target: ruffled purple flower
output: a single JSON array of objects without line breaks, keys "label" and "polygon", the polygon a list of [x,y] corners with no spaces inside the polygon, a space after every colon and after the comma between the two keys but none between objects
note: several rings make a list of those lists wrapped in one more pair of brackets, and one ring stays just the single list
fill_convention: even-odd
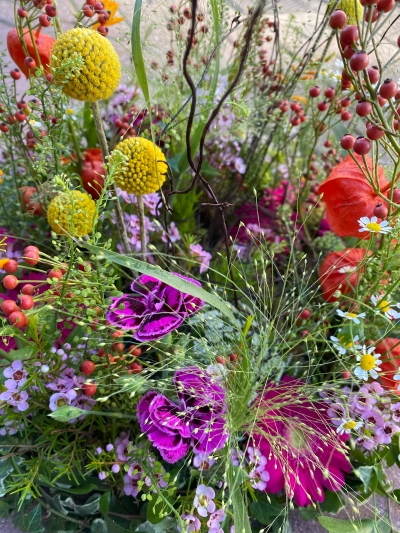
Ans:
[{"label": "ruffled purple flower", "polygon": [[[107,312],[107,318],[111,324],[123,329],[131,329],[135,330],[133,337],[140,342],[147,342],[156,340],[161,338],[179,327],[187,317],[195,313],[204,305],[204,301],[184,293],[148,275],[142,275],[132,283],[131,288],[134,294],[125,294],[121,297],[112,298],[113,301]],[[194,279],[183,276],[177,273],[172,274],[201,287],[200,283]]]},{"label": "ruffled purple flower", "polygon": [[228,435],[223,415],[227,409],[224,390],[218,382],[213,382],[206,372],[197,367],[188,367],[175,373],[174,382],[179,402],[179,406],[157,391],[149,391],[140,400],[137,407],[137,414],[140,427],[167,462],[174,463],[183,458],[191,445],[196,453],[210,454],[224,446]]}]

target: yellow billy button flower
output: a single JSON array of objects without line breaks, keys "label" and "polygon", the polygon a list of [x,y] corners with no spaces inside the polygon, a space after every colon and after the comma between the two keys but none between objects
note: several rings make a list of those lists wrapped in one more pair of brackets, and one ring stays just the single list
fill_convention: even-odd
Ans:
[{"label": "yellow billy button flower", "polygon": [[70,234],[74,236],[86,236],[91,232],[94,219],[96,215],[96,206],[94,201],[86,194],[75,190],[68,193],[61,193],[54,197],[50,203],[47,213],[47,218],[50,225],[57,234]]},{"label": "yellow billy button flower", "polygon": [[[335,9],[341,10],[345,12],[347,16],[347,24],[353,25],[357,25],[357,17],[360,22],[363,17],[363,10],[362,6],[358,0],[339,0],[339,1]],[[330,12],[335,4],[335,0],[331,0],[328,6],[328,12]]]},{"label": "yellow billy button flower", "polygon": [[[59,68],[67,60],[75,56],[81,56],[84,62],[83,67],[75,72],[73,77],[63,84],[63,92],[68,96],[76,100],[93,102],[110,97],[116,89],[121,79],[121,65],[117,54],[111,43],[97,31],[84,28],[74,28],[59,36],[53,47],[50,63],[52,68]],[[63,83],[63,79],[58,80]]]},{"label": "yellow billy button flower", "polygon": [[[155,192],[160,189],[164,182],[167,169],[167,165],[165,157],[159,147],[149,140],[141,137],[134,137],[123,140],[114,148],[125,155],[127,159],[116,175],[115,180],[116,185],[121,189],[131,194],[142,195]],[[113,157],[111,153],[111,162]]]}]

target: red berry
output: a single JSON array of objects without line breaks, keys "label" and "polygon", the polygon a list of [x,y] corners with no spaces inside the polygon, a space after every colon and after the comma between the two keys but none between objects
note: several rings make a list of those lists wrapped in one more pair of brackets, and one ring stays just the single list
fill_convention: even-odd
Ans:
[{"label": "red berry", "polygon": [[319,96],[320,94],[320,88],[317,86],[313,86],[315,87],[310,88],[309,93],[310,97],[314,98]]},{"label": "red berry", "polygon": [[350,120],[352,118],[352,114],[351,112],[347,110],[343,110],[341,113],[341,120],[346,121]]},{"label": "red berry", "polygon": [[400,130],[399,129],[399,121],[396,119],[394,119],[393,124],[393,129],[396,131]]},{"label": "red berry", "polygon": [[326,101],[323,101],[319,102],[317,106],[319,111],[324,112],[322,111],[326,111],[328,107],[328,103]]},{"label": "red berry", "polygon": [[109,29],[107,26],[101,25],[97,27],[97,30],[101,35],[106,36],[108,35]]},{"label": "red berry", "polygon": [[95,368],[95,364],[90,360],[86,360],[82,362],[80,369],[82,373],[88,376],[92,374],[94,372]]},{"label": "red berry", "polygon": [[13,300],[4,300],[1,305],[1,309],[2,311],[5,315],[9,315],[12,313],[17,311],[18,309],[16,302]]},{"label": "red berry", "polygon": [[25,263],[31,266],[35,266],[39,261],[39,255],[33,251],[29,251],[25,253],[24,254],[24,259]]},{"label": "red berry", "polygon": [[88,396],[93,396],[96,392],[97,388],[96,384],[92,383],[84,383],[82,386],[82,390],[85,395]]},{"label": "red berry", "polygon": [[350,81],[341,80],[341,89],[344,90],[350,89],[352,85],[352,82]]},{"label": "red berry", "polygon": [[25,247],[23,251],[24,255],[27,252],[36,252],[34,253],[39,254],[40,251],[39,250],[36,246],[30,245],[26,247]]},{"label": "red berry", "polygon": [[324,94],[325,97],[330,100],[335,96],[335,91],[333,87],[329,87],[325,89]]},{"label": "red berry", "polygon": [[329,139],[324,142],[324,146],[327,148],[330,148],[332,145],[332,141],[330,141]]},{"label": "red berry", "polygon": [[24,109],[26,109],[28,107],[27,103],[23,100],[17,102],[17,108],[21,110]]},{"label": "red berry", "polygon": [[23,312],[19,311],[15,311],[9,315],[9,323],[15,327],[18,328],[22,328],[26,326],[28,322],[26,316]]},{"label": "red berry", "polygon": [[329,23],[331,28],[334,29],[340,29],[344,28],[347,22],[347,16],[345,12],[341,10],[335,10],[330,16]]},{"label": "red berry", "polygon": [[372,110],[372,106],[370,102],[364,100],[360,100],[358,104],[356,106],[356,112],[358,116],[364,117],[370,114]]},{"label": "red berry", "polygon": [[28,13],[22,6],[17,9],[17,13],[19,17],[23,18],[27,17]]},{"label": "red berry", "polygon": [[109,16],[107,12],[107,14],[103,13],[100,13],[98,16],[98,24],[99,22],[102,26],[103,25],[108,21],[110,17]]},{"label": "red berry", "polygon": [[18,303],[19,307],[23,310],[28,310],[32,308],[34,304],[34,300],[33,300],[32,296],[28,295],[23,295],[18,298]]},{"label": "red berry", "polygon": [[16,68],[10,71],[10,76],[15,80],[19,80],[21,77],[21,73],[20,69]]},{"label": "red berry", "polygon": [[45,8],[45,10],[46,14],[50,17],[55,17],[57,14],[57,9],[55,6],[47,4]]},{"label": "red berry", "polygon": [[379,1],[377,5],[377,9],[386,13],[390,12],[394,7],[395,5],[395,0],[379,0]]},{"label": "red berry", "polygon": [[349,134],[347,134],[343,136],[340,142],[341,146],[344,150],[352,150],[355,142],[355,138],[351,135]]},{"label": "red berry", "polygon": [[386,99],[390,99],[394,97],[397,93],[398,89],[397,83],[390,79],[386,79],[379,89],[379,93],[382,98]]},{"label": "red berry", "polygon": [[351,45],[359,40],[359,34],[357,26],[353,25],[349,25],[349,26],[344,27],[340,35],[340,39],[341,43],[347,45]]},{"label": "red berry", "polygon": [[10,125],[14,124],[15,122],[15,118],[11,115],[7,115],[7,120]]},{"label": "red berry", "polygon": [[355,142],[353,146],[354,151],[359,155],[365,155],[369,153],[371,149],[371,144],[369,140],[367,138],[363,137],[358,137]]},{"label": "red berry", "polygon": [[39,17],[39,23],[42,27],[46,27],[50,26],[51,22],[51,17],[46,14],[41,14]]},{"label": "red berry", "polygon": [[[351,82],[352,80],[351,78],[345,69],[343,69],[341,74],[342,76],[342,81],[344,81]],[[352,71],[353,75],[355,75],[355,72]]]},{"label": "red berry", "polygon": [[95,10],[93,5],[86,4],[83,8],[83,15],[86,17],[90,18],[94,15],[95,11]]},{"label": "red berry", "polygon": [[365,51],[362,50],[355,52],[355,54],[351,57],[350,62],[350,66],[353,70],[357,71],[361,71],[367,68],[369,64],[369,57],[368,55]]},{"label": "red berry", "polygon": [[10,259],[3,267],[3,268],[7,274],[11,274],[15,273],[18,269],[19,266],[17,261],[13,259]]},{"label": "red berry", "polygon": [[4,133],[7,133],[9,131],[9,127],[5,123],[1,123],[0,126],[0,131]]},{"label": "red berry", "polygon": [[123,351],[125,347],[123,343],[114,343],[111,348],[113,352],[114,351],[123,352]]},{"label": "red berry", "polygon": [[383,107],[387,102],[388,101],[384,98],[379,94],[378,93],[377,98],[378,102],[381,107]]},{"label": "red berry", "polygon": [[366,133],[368,138],[375,141],[380,139],[380,138],[384,136],[384,131],[381,129],[377,127],[372,124],[367,125]]},{"label": "red berry", "polygon": [[87,0],[86,5],[89,5],[94,7],[96,4],[97,0]]},{"label": "red berry", "polygon": [[346,370],[344,370],[343,372],[342,370],[342,375],[343,379],[348,379],[352,376],[351,375],[350,371]]},{"label": "red berry", "polygon": [[224,365],[226,365],[227,361],[225,357],[221,356],[217,356],[216,358],[216,362],[219,364]]},{"label": "red berry", "polygon": [[36,61],[31,57],[27,57],[24,59],[24,63],[27,68],[32,69],[36,68]]},{"label": "red berry", "polygon": [[129,353],[130,353],[136,357],[139,357],[141,355],[142,351],[140,347],[133,346],[129,349]]},{"label": "red berry", "polygon": [[34,294],[34,286],[30,284],[27,284],[23,286],[21,290],[21,293],[26,295],[30,295],[30,296]]},{"label": "red berry", "polygon": [[379,67],[375,66],[370,67],[367,72],[371,84],[375,84],[379,81],[380,77]]},{"label": "red berry", "polygon": [[3,279],[2,281],[3,285],[6,289],[11,290],[16,288],[19,282],[18,278],[12,275],[6,275]]},{"label": "red berry", "polygon": [[133,370],[134,373],[139,374],[141,373],[143,368],[141,364],[136,362],[134,362],[130,364],[130,369]]},{"label": "red berry", "polygon": [[343,56],[347,59],[351,59],[355,53],[352,46],[350,45],[349,45],[345,47],[343,51]]},{"label": "red berry", "polygon": [[395,189],[393,190],[392,201],[395,202],[396,204],[400,204],[400,189]]},{"label": "red berry", "polygon": [[365,12],[365,21],[369,22],[371,15],[371,8],[372,10],[372,17],[371,21],[374,22],[376,22],[379,17],[380,13],[377,7],[368,7],[366,11]]},{"label": "red berry", "polygon": [[385,219],[387,217],[388,213],[388,209],[385,205],[378,203],[373,212],[373,215],[381,219]]},{"label": "red berry", "polygon": [[299,113],[301,111],[301,107],[300,104],[294,101],[293,100],[290,104],[290,109],[296,113]]},{"label": "red berry", "polygon": [[26,120],[27,116],[22,112],[16,112],[14,115],[15,119],[19,122],[24,122]]},{"label": "red berry", "polygon": [[351,105],[351,98],[347,96],[347,97],[342,98],[341,102],[340,102],[342,107],[347,107]]},{"label": "red berry", "polygon": [[52,279],[55,278],[59,280],[62,278],[63,274],[61,271],[62,270],[58,270],[50,269],[47,274],[48,278]]},{"label": "red berry", "polygon": [[304,309],[300,314],[299,316],[302,320],[306,320],[310,317],[311,313],[308,309]]},{"label": "red berry", "polygon": [[95,11],[98,12],[102,11],[104,8],[104,4],[102,2],[98,1],[96,1],[94,5]]},{"label": "red berry", "polygon": [[294,126],[294,127],[299,125],[301,121],[300,117],[296,116],[292,117],[290,121],[292,126]]},{"label": "red berry", "polygon": [[46,79],[49,83],[50,82],[53,80],[53,75],[51,73],[47,73],[46,75]]}]

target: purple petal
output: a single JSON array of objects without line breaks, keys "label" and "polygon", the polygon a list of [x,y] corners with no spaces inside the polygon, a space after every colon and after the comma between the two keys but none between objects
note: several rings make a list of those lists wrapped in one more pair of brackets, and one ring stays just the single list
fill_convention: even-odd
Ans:
[{"label": "purple petal", "polygon": [[181,316],[168,313],[161,313],[157,314],[151,315],[144,320],[136,331],[133,336],[137,341],[143,342],[154,341],[164,336],[177,328],[182,324],[183,320]]},{"label": "purple petal", "polygon": [[192,425],[192,434],[194,442],[194,451],[197,453],[206,453],[210,454],[217,450],[222,449],[228,437],[228,431],[226,428],[225,421],[221,416],[204,422],[201,425]]},{"label": "purple petal", "polygon": [[149,425],[146,419],[149,419],[150,414],[149,407],[152,401],[158,394],[156,391],[149,391],[143,396],[142,396],[138,403],[137,408],[137,415],[140,427],[142,432],[148,431]]},{"label": "purple petal", "polygon": [[208,416],[210,412],[216,415],[223,414],[227,409],[224,390],[214,378],[214,380],[204,371],[198,367],[192,366],[177,371],[174,378],[176,390],[180,401],[184,404],[185,408],[191,411],[192,415],[202,417],[203,415]]},{"label": "purple petal", "polygon": [[[136,329],[140,324],[146,312],[146,305],[141,300],[130,295],[125,295],[120,298],[113,298],[113,302],[109,308],[106,315],[107,318],[112,324],[125,329]],[[119,308],[123,305],[122,309]]]},{"label": "purple petal", "polygon": [[175,435],[179,432],[180,435],[187,438],[190,436],[190,430],[186,420],[177,405],[163,395],[157,395],[152,401],[149,407],[150,414],[150,418],[157,428],[171,435]]},{"label": "purple petal", "polygon": [[[183,293],[182,305],[180,311],[182,313],[189,315],[193,314],[199,310],[204,305],[204,301],[199,298]],[[178,273],[172,273],[182,279],[183,279],[200,287],[202,287],[200,282],[192,278],[184,276]]]},{"label": "purple petal", "polygon": [[159,452],[163,459],[169,463],[174,463],[178,461],[184,457],[187,453],[189,449],[189,444],[187,443],[182,443],[180,447],[176,449],[172,450],[163,449],[159,449]]},{"label": "purple petal", "polygon": [[131,285],[131,290],[138,293],[146,295],[150,292],[154,292],[161,286],[161,282],[154,278],[150,276],[143,274],[133,281]]},{"label": "purple petal", "polygon": [[181,307],[183,299],[183,294],[179,291],[170,286],[166,285],[161,293],[160,298],[165,301],[165,306],[164,310],[171,312],[171,311],[178,312]]}]

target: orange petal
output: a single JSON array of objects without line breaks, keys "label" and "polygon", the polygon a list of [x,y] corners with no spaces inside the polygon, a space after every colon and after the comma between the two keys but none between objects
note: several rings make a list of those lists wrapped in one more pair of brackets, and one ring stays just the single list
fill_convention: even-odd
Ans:
[{"label": "orange petal", "polygon": [[9,258],[2,258],[4,259],[0,259],[0,268],[3,268],[5,264],[9,262]]}]

